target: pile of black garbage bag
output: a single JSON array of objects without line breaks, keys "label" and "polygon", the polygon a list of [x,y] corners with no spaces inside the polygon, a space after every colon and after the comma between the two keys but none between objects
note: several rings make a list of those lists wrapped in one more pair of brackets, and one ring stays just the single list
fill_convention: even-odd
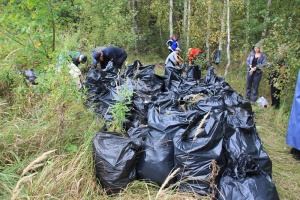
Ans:
[{"label": "pile of black garbage bag", "polygon": [[190,66],[185,68],[185,74],[182,69],[166,66],[164,78],[155,74],[154,65],[143,66],[137,61],[126,69],[125,73],[119,74],[111,64],[104,70],[100,70],[93,68],[87,74],[86,85],[88,93],[88,104],[94,108],[97,113],[101,115],[108,121],[113,120],[109,108],[118,101],[117,88],[121,85],[125,84],[133,90],[132,102],[128,116],[128,120],[125,124],[126,136],[116,133],[102,131],[96,134],[93,143],[96,177],[106,192],[110,194],[118,192],[125,188],[129,182],[138,179],[152,182],[161,185],[169,174],[176,169],[180,169],[175,178],[169,182],[169,186],[174,186],[181,191],[196,193],[200,195],[212,195],[220,199],[249,199],[274,200],[279,199],[275,186],[271,179],[272,167],[271,161],[264,149],[256,130],[251,104],[231,88],[229,84],[215,74],[212,66],[207,71],[207,75],[203,78],[199,77],[200,71],[198,66]]}]

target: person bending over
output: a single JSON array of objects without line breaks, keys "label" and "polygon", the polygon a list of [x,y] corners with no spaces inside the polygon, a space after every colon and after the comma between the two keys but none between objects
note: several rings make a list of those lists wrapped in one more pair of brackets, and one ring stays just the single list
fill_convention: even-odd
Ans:
[{"label": "person bending over", "polygon": [[95,67],[98,65],[96,64],[100,64],[101,68],[101,69],[105,69],[107,65],[111,60],[114,66],[115,67],[119,69],[121,68],[124,62],[127,58],[127,54],[125,50],[121,48],[117,47],[110,46],[108,47],[100,47],[96,48],[92,51],[93,65]]}]

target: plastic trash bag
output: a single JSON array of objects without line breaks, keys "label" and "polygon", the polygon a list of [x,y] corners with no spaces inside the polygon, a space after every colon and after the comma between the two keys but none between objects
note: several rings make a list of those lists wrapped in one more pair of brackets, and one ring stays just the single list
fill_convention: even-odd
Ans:
[{"label": "plastic trash bag", "polygon": [[129,182],[133,181],[136,177],[136,165],[139,155],[141,151],[141,140],[137,138],[132,139],[120,136],[115,133],[102,132],[97,134],[96,135],[93,140],[93,147],[95,166],[95,170],[97,179],[106,191],[109,194],[118,192],[122,189],[126,187]]},{"label": "plastic trash bag", "polygon": [[[112,67],[101,71],[91,69],[87,77],[88,98],[96,107],[95,111],[103,116],[107,120],[111,120],[108,108],[118,100],[117,90],[124,84],[129,85],[133,94],[132,103],[129,107],[131,111],[127,117],[126,128],[129,138],[102,133],[93,142],[99,147],[95,150],[96,160],[102,162],[95,162],[97,176],[104,188],[110,192],[117,192],[135,178],[154,182],[161,185],[171,170],[179,167],[180,171],[172,181],[178,181],[179,189],[185,191],[196,193],[200,195],[216,195],[217,185],[227,199],[244,199],[243,192],[250,198],[261,198],[267,195],[276,199],[277,195],[276,189],[271,180],[272,166],[271,160],[264,149],[255,127],[251,104],[247,101],[226,83],[223,78],[216,76],[213,68],[209,68],[206,75],[203,79],[188,75],[187,77],[181,76],[181,69],[167,67],[165,78],[159,77],[154,73],[154,65],[140,66],[139,62],[135,62],[122,74],[117,75]],[[209,113],[207,120],[202,119]],[[213,172],[214,167],[220,169]]]},{"label": "plastic trash bag", "polygon": [[234,199],[243,200],[279,200],[278,194],[275,186],[271,179],[268,175],[253,175],[255,176],[250,176],[245,178],[237,179],[234,178],[230,176],[225,176],[221,178],[220,183],[220,189],[219,200],[231,200],[229,199],[236,200]]},{"label": "plastic trash bag", "polygon": [[139,160],[137,168],[138,178],[156,183],[159,185],[161,185],[174,167],[174,151],[173,140],[174,134],[185,131],[185,129],[189,124],[191,119],[196,115],[195,111],[186,112],[174,111],[168,111],[163,113],[159,113],[157,109],[152,105],[151,105],[148,112],[148,126],[146,127],[142,126],[138,128],[128,130],[128,134],[132,137],[136,137],[143,138],[143,151]]},{"label": "plastic trash bag", "polygon": [[33,69],[30,69],[22,71],[24,76],[25,76],[27,82],[33,85],[37,85],[37,83],[35,81],[37,77]]},{"label": "plastic trash bag", "polygon": [[219,199],[222,200],[232,199],[247,200],[279,200],[278,194],[276,188],[269,175],[262,171],[261,170],[258,163],[250,156],[245,154],[241,154],[237,161],[234,168],[227,168],[222,177],[220,181],[220,185],[219,186],[220,190]]},{"label": "plastic trash bag", "polygon": [[268,101],[266,101],[268,100],[263,97],[261,97],[259,98],[258,99],[256,102],[259,106],[263,108],[267,108],[269,105]]},{"label": "plastic trash bag", "polygon": [[[224,158],[222,144],[223,144],[224,128],[224,122],[225,118],[224,112],[215,109],[209,116],[202,129],[197,129],[204,116],[195,117],[190,125],[190,130],[188,129],[183,133],[175,135],[174,140],[175,168],[180,168],[180,172],[178,173],[177,178],[180,183],[179,189],[186,192],[194,192],[201,195],[209,195],[213,189],[210,186],[211,181],[217,181],[210,179],[212,172],[212,162],[217,162],[220,168],[223,168]],[[200,131],[198,138],[194,135]]]},{"label": "plastic trash bag", "polygon": [[221,51],[219,50],[215,50],[213,56],[213,62],[218,65],[221,61]]}]

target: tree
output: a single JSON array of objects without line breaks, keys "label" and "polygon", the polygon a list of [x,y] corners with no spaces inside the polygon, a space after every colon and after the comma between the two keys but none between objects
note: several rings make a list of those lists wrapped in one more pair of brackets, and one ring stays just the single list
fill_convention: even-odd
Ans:
[{"label": "tree", "polygon": [[190,31],[191,15],[191,0],[188,0],[187,11],[187,30],[186,43],[186,47],[188,50],[190,43]]},{"label": "tree", "polygon": [[169,0],[169,32],[171,36],[173,33],[173,0]]},{"label": "tree", "polygon": [[218,50],[222,51],[223,40],[223,36],[225,27],[225,23],[226,11],[226,1],[224,0],[223,3],[222,13],[221,20],[221,29],[219,39]]},{"label": "tree", "polygon": [[262,38],[264,38],[266,36],[268,23],[269,23],[269,11],[271,6],[272,0],[268,0],[267,3],[266,13],[264,17],[264,29],[262,33]]},{"label": "tree", "polygon": [[212,4],[211,0],[208,0],[207,2],[208,6],[207,19],[207,23],[206,38],[206,54],[207,58],[205,59],[209,60],[210,56],[210,39],[211,29],[210,31],[211,19],[212,7],[211,3]]},{"label": "tree", "polygon": [[227,3],[227,64],[225,68],[224,78],[225,76],[226,78],[228,71],[229,67],[231,63],[230,50],[230,2],[231,1],[227,0],[226,5]]}]

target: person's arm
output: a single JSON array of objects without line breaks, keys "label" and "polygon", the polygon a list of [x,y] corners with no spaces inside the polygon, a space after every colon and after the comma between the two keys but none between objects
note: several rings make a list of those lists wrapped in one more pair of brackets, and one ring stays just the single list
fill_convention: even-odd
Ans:
[{"label": "person's arm", "polygon": [[97,60],[93,55],[92,60],[92,64],[95,68],[98,62]]},{"label": "person's arm", "polygon": [[177,53],[175,58],[177,63],[179,64],[183,64],[184,61]]},{"label": "person's arm", "polygon": [[251,56],[252,57],[251,53],[250,53],[247,58],[246,63],[248,68],[251,68],[252,64],[251,62],[252,62]]}]

